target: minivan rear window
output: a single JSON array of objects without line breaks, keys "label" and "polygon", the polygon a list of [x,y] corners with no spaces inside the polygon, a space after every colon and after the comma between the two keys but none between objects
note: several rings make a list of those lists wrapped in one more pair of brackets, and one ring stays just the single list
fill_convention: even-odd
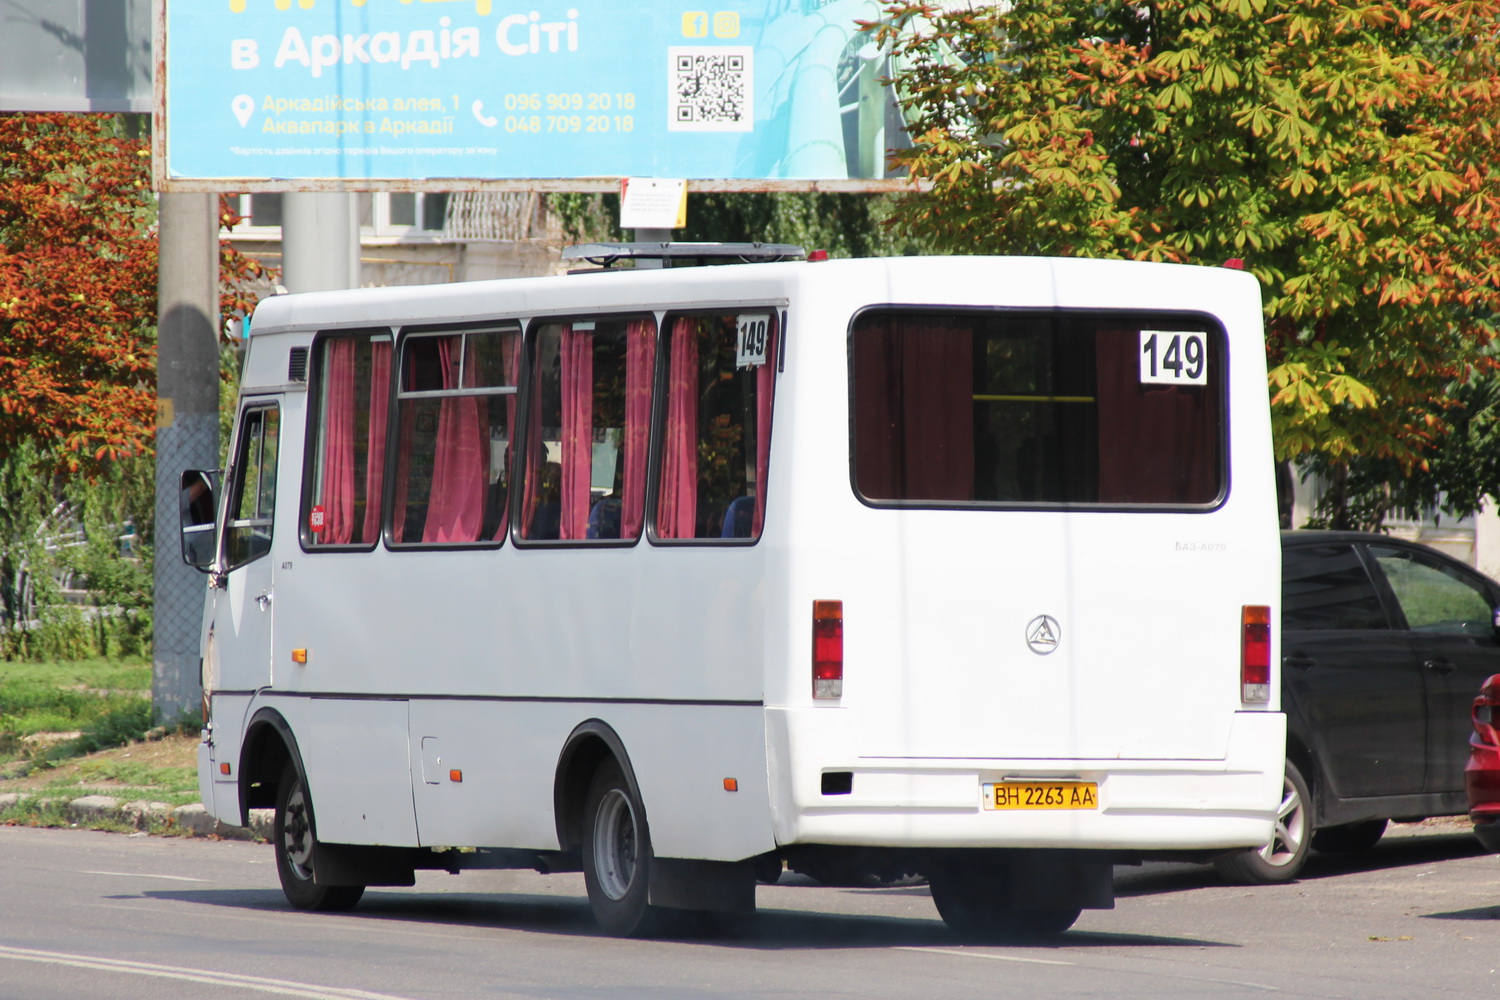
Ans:
[{"label": "minivan rear window", "polygon": [[884,308],[862,312],[851,329],[853,480],[858,494],[868,502],[912,505],[1133,506],[1210,507],[1225,495],[1224,335],[1217,325],[1200,316],[1054,311],[935,310]]}]

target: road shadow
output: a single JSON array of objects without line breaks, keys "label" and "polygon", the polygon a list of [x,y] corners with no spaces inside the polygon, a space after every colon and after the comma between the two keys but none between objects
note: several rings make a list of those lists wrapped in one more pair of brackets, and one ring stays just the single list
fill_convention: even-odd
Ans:
[{"label": "road shadow", "polygon": [[[1457,831],[1449,833],[1386,837],[1367,851],[1332,853],[1312,852],[1297,882],[1431,864],[1436,862],[1482,856],[1487,853],[1470,832]],[[1116,866],[1115,888],[1117,899],[1205,888],[1222,888],[1231,886],[1211,864],[1150,863],[1140,866]]]},{"label": "road shadow", "polygon": [[1421,915],[1422,919],[1468,921],[1500,921],[1500,905],[1495,906],[1476,908],[1467,910],[1425,914]]},{"label": "road shadow", "polygon": [[[847,912],[847,908],[863,905],[856,899],[839,899],[837,895],[889,895],[902,892],[928,897],[925,886],[899,890],[841,890],[810,886],[812,890],[829,895],[827,910],[816,911],[763,905],[753,915],[685,914],[660,937],[671,942],[758,951],[808,951],[867,948],[1000,948],[1032,954],[1102,947],[1231,947],[1225,943],[1204,938],[1186,938],[1073,930],[1047,940],[985,945],[964,942],[944,925],[934,910],[930,917]],[[606,937],[595,924],[586,898],[561,895],[530,895],[370,889],[352,911],[336,914],[299,914],[304,920],[372,920],[419,925],[501,929],[580,938]],[[293,914],[279,890],[163,889],[141,892],[140,897],[248,911]]]}]

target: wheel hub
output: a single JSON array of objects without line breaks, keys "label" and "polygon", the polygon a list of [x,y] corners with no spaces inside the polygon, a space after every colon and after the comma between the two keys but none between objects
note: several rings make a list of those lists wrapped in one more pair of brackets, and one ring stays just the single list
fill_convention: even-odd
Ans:
[{"label": "wheel hub", "polygon": [[312,876],[311,863],[313,840],[305,798],[300,783],[288,797],[283,824],[283,847],[290,866],[297,877],[310,880]]},{"label": "wheel hub", "polygon": [[619,900],[625,897],[634,879],[637,860],[636,824],[633,809],[628,797],[622,789],[611,789],[600,801],[595,829],[594,855],[600,888],[610,899]]}]

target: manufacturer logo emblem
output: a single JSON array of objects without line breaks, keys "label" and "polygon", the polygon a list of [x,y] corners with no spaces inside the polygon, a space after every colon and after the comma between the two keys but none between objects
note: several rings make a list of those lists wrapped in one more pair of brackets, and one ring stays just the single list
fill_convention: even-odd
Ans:
[{"label": "manufacturer logo emblem", "polygon": [[1061,638],[1061,629],[1056,619],[1049,615],[1039,615],[1031,620],[1026,626],[1026,642],[1031,651],[1039,655],[1051,654],[1058,646]]}]

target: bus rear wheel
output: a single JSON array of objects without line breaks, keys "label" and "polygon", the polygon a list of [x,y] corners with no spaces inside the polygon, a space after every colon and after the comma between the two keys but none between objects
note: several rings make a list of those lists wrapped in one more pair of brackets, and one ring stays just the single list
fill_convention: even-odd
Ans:
[{"label": "bus rear wheel", "polygon": [[316,844],[312,803],[305,781],[294,764],[288,763],[283,772],[277,791],[277,800],[273,829],[273,839],[278,875],[286,898],[295,909],[328,912],[348,910],[357,904],[364,892],[364,886],[330,886],[318,884],[314,879],[313,856]]},{"label": "bus rear wheel", "polygon": [[624,937],[648,936],[663,929],[666,911],[648,904],[652,853],[643,805],[617,762],[611,759],[600,766],[591,783],[586,800],[582,852],[586,888],[595,919],[608,934]]},{"label": "bus rear wheel", "polygon": [[1011,899],[1011,879],[1005,863],[972,865],[946,864],[937,867],[928,875],[933,902],[946,925],[963,939],[976,942],[1033,942],[1055,937],[1070,929],[1081,913],[1082,906],[1034,904],[1019,904]]}]

